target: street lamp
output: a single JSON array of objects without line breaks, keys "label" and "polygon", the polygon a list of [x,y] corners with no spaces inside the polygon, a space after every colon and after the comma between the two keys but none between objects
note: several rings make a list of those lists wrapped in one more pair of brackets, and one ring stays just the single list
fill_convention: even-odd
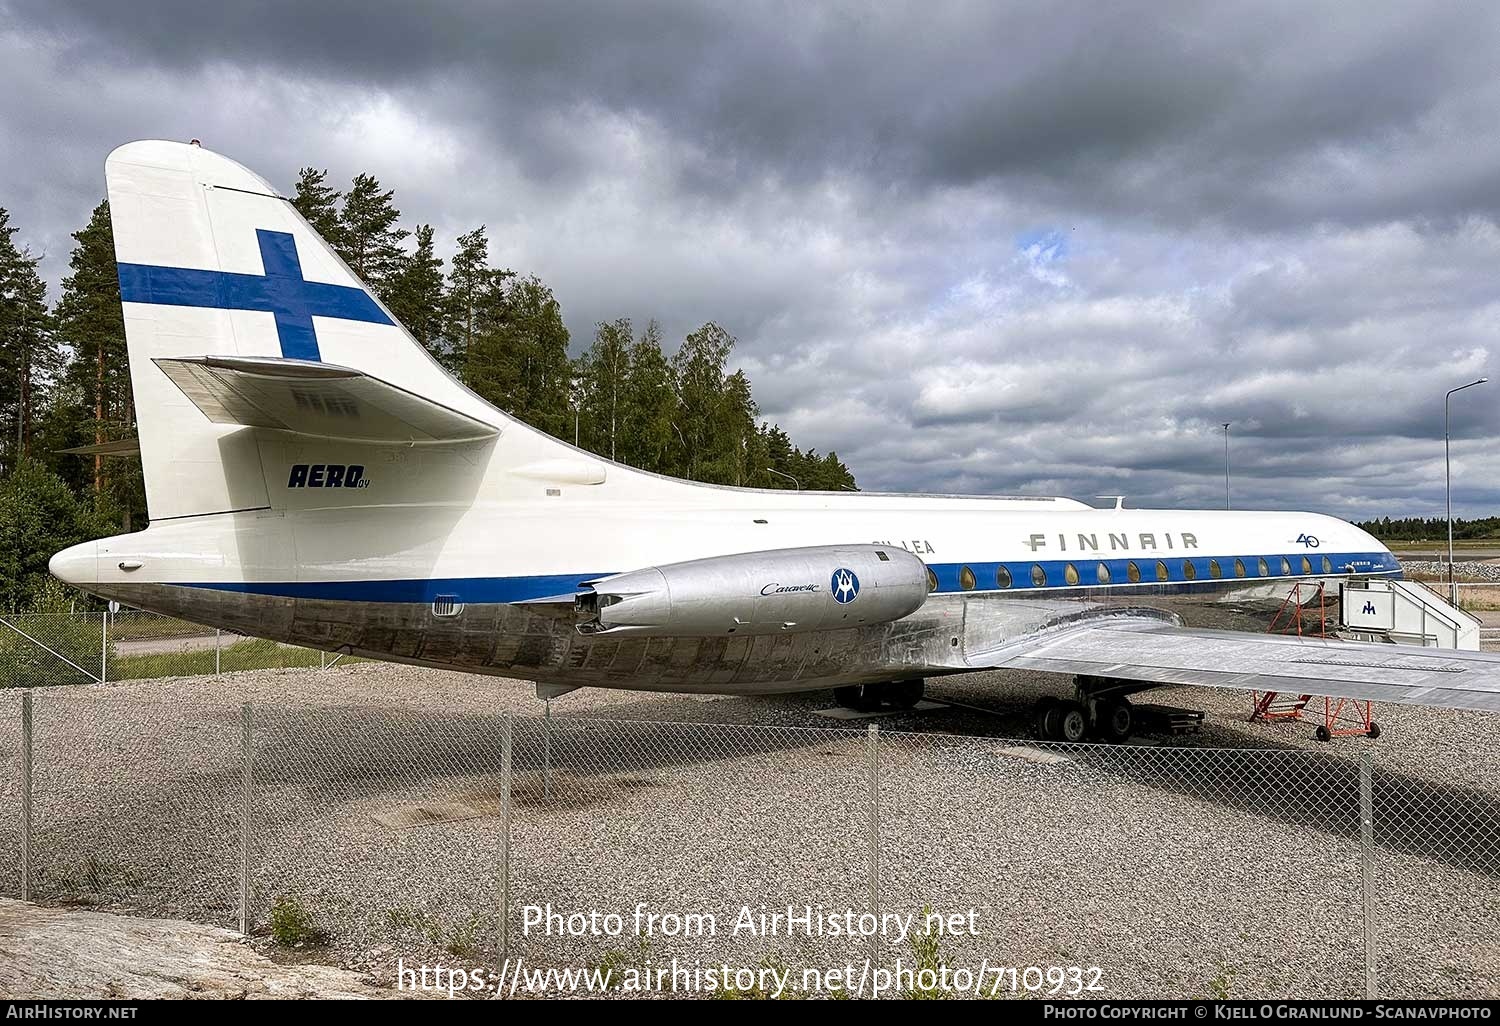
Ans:
[{"label": "street lamp", "polygon": [[796,490],[800,491],[800,484],[796,478],[792,475],[778,471],[769,467],[764,468],[767,472],[777,476],[785,478],[792,481]]},{"label": "street lamp", "polygon": [[1229,435],[1230,422],[1223,423],[1224,437],[1225,493],[1226,510],[1230,510],[1230,468]]},{"label": "street lamp", "polygon": [[1488,377],[1483,377],[1449,390],[1445,395],[1445,484],[1447,511],[1447,547],[1450,590],[1450,601],[1454,606],[1458,605],[1456,579],[1454,570],[1453,535],[1453,525],[1451,495],[1451,461],[1450,457],[1451,441],[1451,397],[1455,392],[1488,382]]}]

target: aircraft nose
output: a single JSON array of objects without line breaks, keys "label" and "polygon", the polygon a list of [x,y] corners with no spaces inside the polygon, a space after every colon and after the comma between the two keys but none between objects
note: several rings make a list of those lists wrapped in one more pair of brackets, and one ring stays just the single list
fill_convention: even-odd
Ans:
[{"label": "aircraft nose", "polygon": [[49,570],[51,574],[67,584],[81,587],[98,583],[98,571],[97,566],[98,544],[95,540],[72,546],[57,553],[49,560]]}]

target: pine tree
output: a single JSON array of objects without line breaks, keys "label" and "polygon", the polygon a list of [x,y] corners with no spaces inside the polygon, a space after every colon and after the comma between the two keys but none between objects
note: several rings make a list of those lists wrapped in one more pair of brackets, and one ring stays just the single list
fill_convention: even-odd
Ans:
[{"label": "pine tree", "polygon": [[[95,208],[87,225],[73,236],[77,242],[70,259],[71,274],[64,279],[56,316],[58,338],[71,355],[63,377],[65,395],[60,398],[64,410],[70,412],[75,426],[75,444],[98,443],[134,436],[135,421],[108,201]],[[119,513],[126,527],[145,507],[138,461],[94,457],[91,485],[95,503]]]},{"label": "pine tree", "polygon": [[10,469],[31,453],[39,412],[43,406],[43,389],[57,376],[61,361],[46,300],[46,287],[37,270],[40,259],[17,247],[12,239],[17,229],[10,224],[8,211],[0,207],[0,410],[7,428],[0,442],[0,453],[5,454],[4,465]]},{"label": "pine tree", "polygon": [[466,366],[467,384],[481,396],[530,425],[560,438],[571,438],[573,424],[569,406],[573,367],[567,352],[569,335],[561,317],[560,307],[550,288],[533,276],[503,284],[504,279],[494,275],[478,305],[474,336]]},{"label": "pine tree", "polygon": [[473,387],[468,364],[479,329],[482,307],[503,304],[503,290],[496,299],[496,289],[512,273],[508,271],[496,271],[490,268],[486,227],[483,225],[457,238],[457,250],[451,262],[443,300],[444,333],[446,344],[444,363],[450,372]]},{"label": "pine tree", "polygon": [[338,203],[342,194],[327,184],[328,171],[305,167],[300,170],[292,204],[318,233],[347,263],[351,256],[345,247]]},{"label": "pine tree", "polygon": [[632,326],[628,318],[620,318],[614,321],[598,323],[593,345],[579,360],[577,374],[580,384],[579,404],[586,427],[584,447],[615,460],[620,458],[618,443],[622,432],[634,431],[634,425],[625,420],[624,394],[630,369],[631,350],[634,340]]},{"label": "pine tree", "polygon": [[622,386],[622,418],[626,427],[619,435],[617,457],[621,462],[658,473],[670,474],[677,472],[672,457],[678,450],[675,421],[679,412],[673,367],[662,351],[660,326],[653,319],[631,347],[625,379]]},{"label": "pine tree", "polygon": [[443,277],[443,260],[435,255],[432,226],[420,225],[415,233],[416,246],[392,284],[388,305],[395,316],[419,343],[443,363],[446,350],[442,333]]},{"label": "pine tree", "polygon": [[344,196],[339,218],[339,231],[346,251],[341,254],[354,272],[382,302],[388,302],[393,286],[403,267],[406,255],[400,244],[411,233],[396,226],[401,214],[393,202],[393,190],[382,190],[379,181],[371,175],[362,173],[354,178],[350,189]]}]

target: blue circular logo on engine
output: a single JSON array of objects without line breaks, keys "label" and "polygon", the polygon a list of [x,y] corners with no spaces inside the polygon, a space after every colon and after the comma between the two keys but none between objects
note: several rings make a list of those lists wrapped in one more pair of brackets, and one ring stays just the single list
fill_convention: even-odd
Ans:
[{"label": "blue circular logo on engine", "polygon": [[858,595],[860,587],[858,577],[850,570],[841,568],[834,571],[831,581],[831,588],[833,596],[837,602],[844,604],[854,601]]}]

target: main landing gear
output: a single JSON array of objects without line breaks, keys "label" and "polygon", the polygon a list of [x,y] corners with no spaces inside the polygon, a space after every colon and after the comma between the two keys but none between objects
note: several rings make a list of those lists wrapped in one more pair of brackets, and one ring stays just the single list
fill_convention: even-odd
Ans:
[{"label": "main landing gear", "polygon": [[1136,710],[1127,696],[1154,686],[1136,681],[1123,681],[1107,678],[1078,676],[1075,680],[1075,695],[1074,699],[1043,698],[1037,704],[1034,715],[1035,732],[1040,739],[1069,743],[1092,741],[1124,742],[1131,737],[1137,726]]},{"label": "main landing gear", "polygon": [[891,682],[843,686],[834,689],[834,697],[840,706],[856,711],[871,712],[886,710],[908,710],[913,708],[922,700],[926,684],[922,678]]}]

